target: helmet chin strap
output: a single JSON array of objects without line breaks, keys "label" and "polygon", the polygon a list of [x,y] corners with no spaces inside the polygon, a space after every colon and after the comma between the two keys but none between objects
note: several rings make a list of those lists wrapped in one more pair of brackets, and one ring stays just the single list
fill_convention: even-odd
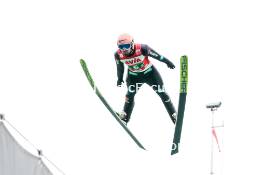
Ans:
[{"label": "helmet chin strap", "polygon": [[131,55],[134,54],[135,49],[134,46],[134,41],[132,39],[130,51],[127,55]]},{"label": "helmet chin strap", "polygon": [[126,57],[127,56],[129,56],[134,54],[134,48],[132,48],[131,47],[130,52],[127,53],[125,52]]}]

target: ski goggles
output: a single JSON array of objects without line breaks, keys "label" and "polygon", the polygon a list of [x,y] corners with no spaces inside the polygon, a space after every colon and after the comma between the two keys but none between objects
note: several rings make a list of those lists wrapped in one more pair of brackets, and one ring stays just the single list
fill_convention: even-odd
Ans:
[{"label": "ski goggles", "polygon": [[129,44],[122,44],[118,45],[118,48],[121,50],[127,50],[131,48],[131,43],[127,43]]}]

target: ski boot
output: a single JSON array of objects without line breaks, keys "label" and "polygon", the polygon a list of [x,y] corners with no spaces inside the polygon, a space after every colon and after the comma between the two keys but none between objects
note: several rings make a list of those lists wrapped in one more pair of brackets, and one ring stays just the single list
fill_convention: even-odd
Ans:
[{"label": "ski boot", "polygon": [[177,112],[176,112],[171,115],[171,119],[174,124],[176,124],[177,120]]},{"label": "ski boot", "polygon": [[123,124],[127,126],[128,121],[127,114],[123,111],[119,113],[117,111],[116,113],[118,117],[119,117]]}]

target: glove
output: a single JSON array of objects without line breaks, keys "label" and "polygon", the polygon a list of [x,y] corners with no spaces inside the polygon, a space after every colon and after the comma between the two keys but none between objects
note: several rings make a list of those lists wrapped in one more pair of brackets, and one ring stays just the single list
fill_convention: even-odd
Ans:
[{"label": "glove", "polygon": [[122,83],[124,83],[124,81],[122,80],[117,80],[117,86],[120,87],[121,87]]},{"label": "glove", "polygon": [[169,61],[165,64],[167,64],[168,68],[173,69],[175,68],[175,65],[170,61]]}]

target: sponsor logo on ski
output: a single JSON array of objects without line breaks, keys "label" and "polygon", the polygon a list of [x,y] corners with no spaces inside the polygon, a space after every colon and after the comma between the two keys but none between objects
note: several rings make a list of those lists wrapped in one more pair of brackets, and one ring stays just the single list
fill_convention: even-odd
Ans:
[{"label": "sponsor logo on ski", "polygon": [[188,66],[187,59],[182,59],[181,66],[181,91],[182,93],[186,93],[187,92],[187,88],[188,74]]}]

